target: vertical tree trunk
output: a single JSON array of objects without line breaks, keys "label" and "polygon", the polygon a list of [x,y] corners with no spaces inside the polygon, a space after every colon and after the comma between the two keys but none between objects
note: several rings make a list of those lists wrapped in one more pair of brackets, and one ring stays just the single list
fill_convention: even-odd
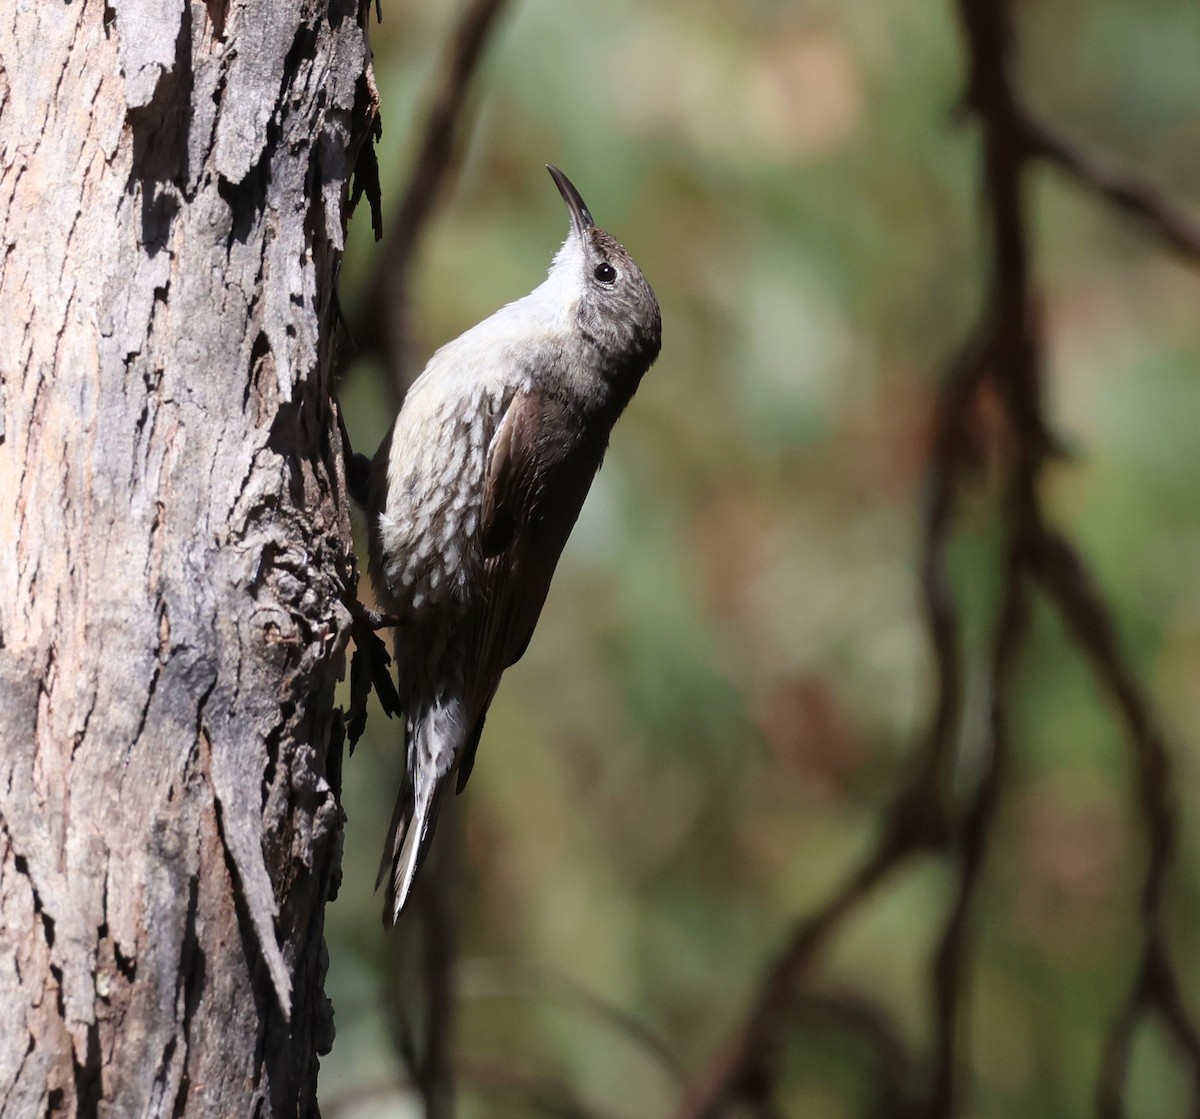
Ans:
[{"label": "vertical tree trunk", "polygon": [[339,600],[350,540],[331,387],[332,291],[340,254],[353,130],[367,117],[368,57],[358,0],[283,3],[266,0],[9,0],[0,7],[0,959],[0,1116],[232,1116],[313,1114],[317,1057],[332,1041],[332,1020],[324,995],[323,907],[336,885],[340,852],[340,714],[333,705],[349,620]]}]

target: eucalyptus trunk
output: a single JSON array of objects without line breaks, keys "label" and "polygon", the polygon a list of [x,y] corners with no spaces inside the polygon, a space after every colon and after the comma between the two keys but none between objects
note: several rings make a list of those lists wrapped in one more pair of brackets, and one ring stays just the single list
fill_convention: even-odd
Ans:
[{"label": "eucalyptus trunk", "polygon": [[363,10],[352,4],[206,0],[7,0],[0,15],[0,1034],[0,1116],[229,1116],[314,1114],[317,1058],[332,1042],[332,1016],[324,994],[323,912],[339,876],[341,716],[334,702],[349,626],[343,589],[353,564],[332,378],[336,316],[333,292],[346,223],[347,177],[372,110]]}]

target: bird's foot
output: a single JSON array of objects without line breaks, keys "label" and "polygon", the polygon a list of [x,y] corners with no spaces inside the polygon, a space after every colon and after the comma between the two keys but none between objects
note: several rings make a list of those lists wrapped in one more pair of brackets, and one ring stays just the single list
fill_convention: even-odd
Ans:
[{"label": "bird's foot", "polygon": [[377,694],[382,708],[389,717],[399,714],[401,710],[400,699],[390,671],[391,657],[378,633],[380,629],[401,624],[398,617],[369,608],[357,598],[352,580],[347,576],[343,601],[351,616],[351,635],[355,645],[350,668],[350,700],[346,716],[346,732],[351,755],[366,726],[368,700],[372,689]]},{"label": "bird's foot", "polygon": [[351,631],[355,646],[351,661],[350,680],[350,700],[346,723],[348,741],[351,754],[365,727],[369,694],[374,690],[385,713],[390,717],[400,713],[401,707],[397,690],[390,671],[391,657],[377,631],[382,626],[375,621],[380,616],[364,607],[361,616],[352,610],[353,621]]}]

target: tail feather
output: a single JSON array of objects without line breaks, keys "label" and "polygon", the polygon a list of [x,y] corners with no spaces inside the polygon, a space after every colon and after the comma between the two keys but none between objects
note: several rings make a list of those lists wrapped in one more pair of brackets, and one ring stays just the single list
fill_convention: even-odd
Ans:
[{"label": "tail feather", "polygon": [[377,892],[388,875],[398,856],[400,848],[412,817],[412,799],[411,784],[407,774],[396,798],[392,817],[387,834],[387,838],[381,857],[374,886]]},{"label": "tail feather", "polygon": [[376,881],[376,890],[386,880],[384,923],[388,928],[395,924],[408,901],[417,875],[432,840],[441,792],[462,751],[464,722],[458,703],[437,703],[411,719],[408,728],[407,771],[397,798]]},{"label": "tail feather", "polygon": [[402,829],[394,825],[380,870],[379,881],[388,876],[385,896],[384,923],[386,927],[394,926],[408,901],[418,872],[428,850],[436,817],[435,797],[427,795],[416,803],[411,816],[405,821]]}]

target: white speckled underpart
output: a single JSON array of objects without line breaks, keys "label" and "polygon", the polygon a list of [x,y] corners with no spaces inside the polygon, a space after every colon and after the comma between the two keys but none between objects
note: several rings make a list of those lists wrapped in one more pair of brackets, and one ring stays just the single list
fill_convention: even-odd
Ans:
[{"label": "white speckled underpart", "polygon": [[554,346],[558,336],[569,331],[580,296],[577,291],[581,248],[570,238],[556,256],[546,281],[527,296],[508,305],[436,352],[411,388],[394,426],[387,470],[387,505],[379,512],[376,526],[381,555],[373,557],[377,587],[384,589],[389,610],[414,620],[462,595],[478,576],[482,558],[478,545],[480,507],[490,445],[502,415],[517,392],[531,388],[530,357],[542,346]]},{"label": "white speckled underpart", "polygon": [[[378,531],[386,549],[381,575],[395,609],[404,614],[418,614],[463,591],[483,560],[477,547],[471,546],[477,539],[480,503],[489,450],[484,439],[485,426],[493,426],[513,394],[500,386],[476,385],[465,399],[423,391],[404,411],[394,433],[389,475],[389,501],[378,517]],[[421,430],[442,430],[446,436],[436,441],[420,439]],[[456,450],[438,461],[433,452],[443,448]]]}]

